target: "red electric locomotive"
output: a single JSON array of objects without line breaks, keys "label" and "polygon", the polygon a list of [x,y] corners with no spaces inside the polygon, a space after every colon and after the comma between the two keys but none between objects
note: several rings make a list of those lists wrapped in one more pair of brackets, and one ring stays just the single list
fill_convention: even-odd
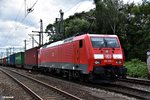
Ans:
[{"label": "red electric locomotive", "polygon": [[85,34],[78,36],[69,38],[62,41],[55,42],[48,45],[40,48],[39,50],[38,57],[38,67],[43,70],[55,73],[72,78],[85,78],[90,80],[99,79],[121,78],[125,78],[126,76],[127,69],[123,66],[124,62],[124,58],[123,51],[120,44],[118,37],[115,35],[99,35]]}]

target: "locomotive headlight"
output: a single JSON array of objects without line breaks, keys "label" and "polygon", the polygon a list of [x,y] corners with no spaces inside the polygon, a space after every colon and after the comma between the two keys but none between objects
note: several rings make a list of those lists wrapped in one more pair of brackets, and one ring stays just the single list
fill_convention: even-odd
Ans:
[{"label": "locomotive headlight", "polygon": [[123,58],[122,54],[113,54],[113,58],[116,59],[123,59]]},{"label": "locomotive headlight", "polygon": [[121,64],[123,62],[121,60],[117,60],[116,63],[117,64]]},{"label": "locomotive headlight", "polygon": [[97,64],[100,64],[100,61],[97,60],[93,63]]},{"label": "locomotive headlight", "polygon": [[102,54],[94,54],[94,59],[104,59],[104,55]]}]

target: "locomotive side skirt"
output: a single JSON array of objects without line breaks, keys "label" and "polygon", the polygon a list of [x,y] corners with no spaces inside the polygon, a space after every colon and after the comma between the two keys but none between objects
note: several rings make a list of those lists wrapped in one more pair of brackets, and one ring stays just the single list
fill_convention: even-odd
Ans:
[{"label": "locomotive side skirt", "polygon": [[71,63],[59,63],[53,62],[49,63],[45,62],[47,63],[42,63],[38,66],[40,67],[53,68],[55,68],[65,70],[65,69],[68,70],[72,70],[81,71],[82,74],[88,74],[88,65],[84,64],[81,64],[75,65]]}]

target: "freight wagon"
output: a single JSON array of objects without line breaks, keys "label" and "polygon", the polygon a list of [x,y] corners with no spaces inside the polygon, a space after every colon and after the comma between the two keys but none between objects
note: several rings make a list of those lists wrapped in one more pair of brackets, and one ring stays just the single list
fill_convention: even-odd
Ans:
[{"label": "freight wagon", "polygon": [[6,57],[6,66],[9,66],[10,64],[10,56]]},{"label": "freight wagon", "polygon": [[10,65],[11,67],[15,66],[15,54],[11,54],[13,55],[10,55]]},{"label": "freight wagon", "polygon": [[24,66],[24,52],[17,52],[19,53],[15,53],[15,65],[16,67],[20,67],[20,68]]},{"label": "freight wagon", "polygon": [[6,66],[6,57],[2,59],[2,65],[5,66]]},{"label": "freight wagon", "polygon": [[2,59],[0,59],[0,67],[2,64]]},{"label": "freight wagon", "polygon": [[28,50],[25,51],[24,56],[25,57],[24,60],[25,60],[24,63],[25,61],[24,68],[29,69],[33,69],[33,71],[36,67],[37,69],[38,61],[38,51],[39,47],[36,47],[32,48]]}]

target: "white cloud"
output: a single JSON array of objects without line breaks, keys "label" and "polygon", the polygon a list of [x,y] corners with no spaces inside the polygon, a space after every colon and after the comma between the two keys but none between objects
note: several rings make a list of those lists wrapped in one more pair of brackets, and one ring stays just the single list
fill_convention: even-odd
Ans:
[{"label": "white cloud", "polygon": [[[39,31],[39,27],[40,25],[39,20],[42,19],[43,21],[44,29],[50,23],[54,23],[56,17],[59,17],[59,10],[61,9],[63,10],[65,14],[64,17],[66,18],[71,15],[73,15],[75,12],[79,12],[90,9],[90,8],[95,7],[92,5],[94,5],[92,0],[69,0],[71,1],[65,0],[39,0],[38,1],[33,8],[34,9],[33,12],[29,13],[25,19],[25,13],[24,0],[0,0],[0,15],[1,13],[0,20],[0,47],[7,46],[24,46],[24,39],[28,39],[29,41],[29,36],[26,34],[33,34],[32,31]],[[37,0],[26,0],[27,8],[30,8]],[[27,43],[30,44],[26,47],[30,48],[31,47],[31,43]],[[37,41],[38,41],[38,37],[35,37]],[[65,11],[69,10],[66,13]],[[68,8],[72,8],[71,10]]]}]

